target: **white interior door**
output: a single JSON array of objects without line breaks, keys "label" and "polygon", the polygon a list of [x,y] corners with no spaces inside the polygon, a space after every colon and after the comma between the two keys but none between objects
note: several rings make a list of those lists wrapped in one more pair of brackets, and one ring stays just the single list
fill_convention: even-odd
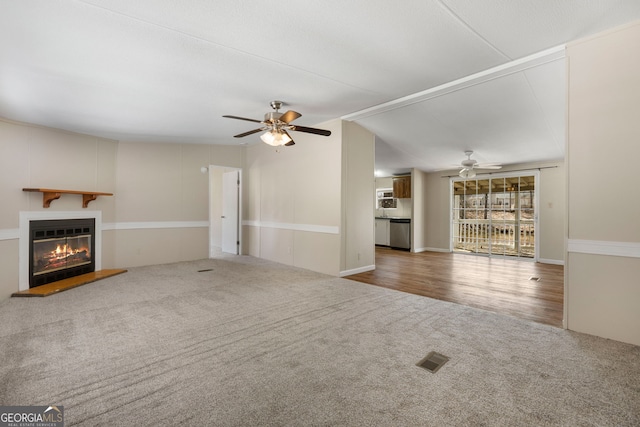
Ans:
[{"label": "white interior door", "polygon": [[222,214],[222,227],[221,234],[222,252],[233,254],[238,254],[239,244],[239,171],[232,171],[223,174],[223,191]]}]

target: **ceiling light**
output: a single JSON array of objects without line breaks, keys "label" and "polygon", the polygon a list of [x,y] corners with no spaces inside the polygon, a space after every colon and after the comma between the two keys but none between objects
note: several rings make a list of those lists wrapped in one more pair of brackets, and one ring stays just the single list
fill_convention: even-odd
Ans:
[{"label": "ceiling light", "polygon": [[472,169],[465,169],[467,168],[460,170],[459,176],[466,179],[472,178],[476,177],[476,172]]},{"label": "ceiling light", "polygon": [[260,136],[261,140],[266,143],[272,146],[281,146],[291,141],[291,138],[286,134],[274,130],[266,132]]}]

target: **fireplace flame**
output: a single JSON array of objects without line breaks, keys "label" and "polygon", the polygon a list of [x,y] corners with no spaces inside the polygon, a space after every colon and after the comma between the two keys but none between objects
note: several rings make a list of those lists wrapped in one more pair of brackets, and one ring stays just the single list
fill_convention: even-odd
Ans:
[{"label": "fireplace flame", "polygon": [[77,254],[83,251],[87,251],[88,253],[88,248],[73,249],[70,244],[65,243],[61,245],[59,243],[56,248],[52,253],[52,257],[53,256],[58,259],[66,257]]}]

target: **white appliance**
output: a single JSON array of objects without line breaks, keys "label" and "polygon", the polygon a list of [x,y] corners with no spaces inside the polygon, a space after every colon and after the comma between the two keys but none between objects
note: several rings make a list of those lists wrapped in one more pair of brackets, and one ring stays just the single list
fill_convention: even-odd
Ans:
[{"label": "white appliance", "polygon": [[388,199],[393,199],[393,193],[392,189],[381,189],[377,191],[377,197],[379,200]]}]

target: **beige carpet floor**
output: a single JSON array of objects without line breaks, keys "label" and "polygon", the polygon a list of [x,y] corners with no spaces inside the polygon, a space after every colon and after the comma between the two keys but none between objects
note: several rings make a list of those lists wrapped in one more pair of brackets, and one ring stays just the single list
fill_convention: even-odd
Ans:
[{"label": "beige carpet floor", "polygon": [[[223,256],[216,259],[128,269],[127,273],[45,298],[13,298],[0,303],[0,405],[63,405],[67,426],[584,426],[640,426],[640,347],[568,331],[458,305],[337,278],[248,257]],[[435,375],[415,365],[432,350],[451,358]]]}]

